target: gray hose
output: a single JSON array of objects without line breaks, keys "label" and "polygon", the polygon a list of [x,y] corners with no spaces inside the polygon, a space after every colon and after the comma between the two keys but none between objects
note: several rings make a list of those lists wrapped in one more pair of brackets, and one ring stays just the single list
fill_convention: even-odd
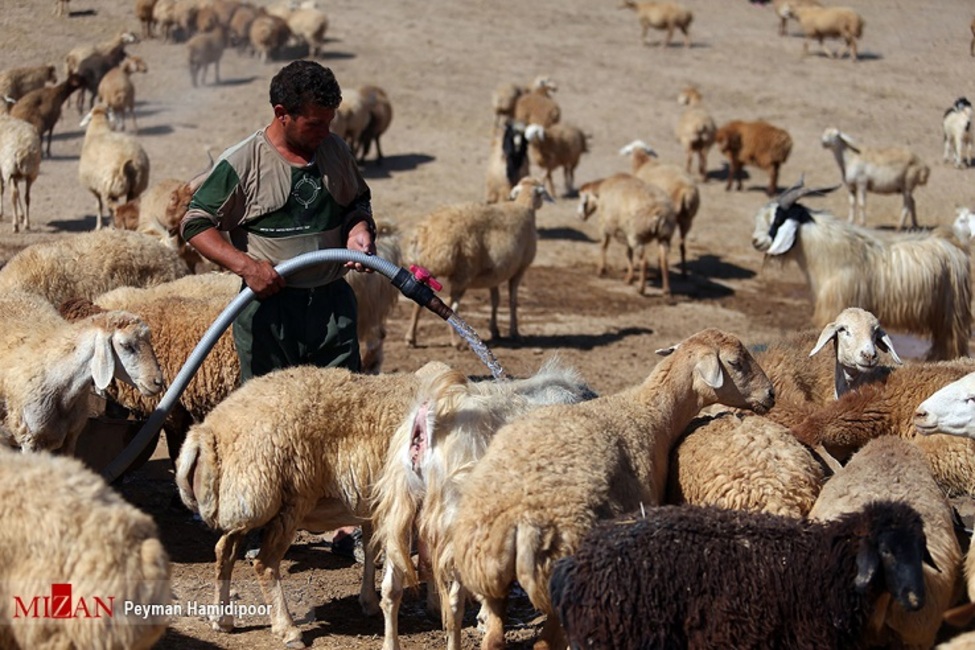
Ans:
[{"label": "gray hose", "polygon": [[[103,479],[111,483],[127,470],[161,429],[170,412],[207,355],[227,328],[240,313],[255,297],[253,290],[246,286],[230,303],[207,330],[171,384],[155,409],[130,443],[102,472]],[[389,277],[394,285],[409,298],[430,309],[446,320],[453,313],[433,292],[429,287],[421,282],[409,271],[379,257],[346,248],[320,250],[303,254],[280,264],[274,268],[283,278],[296,271],[326,263],[355,262]]]}]

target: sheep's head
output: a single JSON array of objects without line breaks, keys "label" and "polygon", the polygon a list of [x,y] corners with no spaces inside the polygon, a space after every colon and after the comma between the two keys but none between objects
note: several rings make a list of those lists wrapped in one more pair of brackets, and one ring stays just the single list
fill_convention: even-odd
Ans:
[{"label": "sheep's head", "polygon": [[111,311],[93,315],[84,321],[82,327],[91,327],[94,338],[94,350],[91,365],[92,377],[96,390],[103,391],[115,376],[135,387],[144,395],[158,394],[163,388],[163,375],[151,344],[149,328],[142,320],[133,314],[122,311]]},{"label": "sheep's head", "polygon": [[940,433],[971,438],[975,438],[975,373],[971,373],[941,388],[932,394],[917,407],[914,416],[915,429],[922,435]]},{"label": "sheep's head", "polygon": [[601,181],[592,181],[582,185],[579,189],[579,202],[577,212],[580,218],[584,221],[590,217],[598,208],[599,188]]},{"label": "sheep's head", "polygon": [[632,155],[638,152],[642,152],[649,156],[657,157],[657,153],[647,144],[644,141],[637,139],[622,147],[619,151],[619,155]]},{"label": "sheep's head", "polygon": [[860,150],[856,145],[852,138],[835,127],[828,127],[823,133],[821,137],[821,143],[823,147],[837,151],[844,148],[848,148],[854,152],[859,154]]},{"label": "sheep's head", "polygon": [[842,367],[847,382],[853,381],[862,373],[876,367],[879,361],[878,350],[890,354],[896,364],[903,363],[894,349],[890,336],[884,331],[875,315],[868,311],[854,307],[843,309],[834,321],[826,325],[809,356],[816,354],[830,341],[834,341],[836,361]]},{"label": "sheep's head", "polygon": [[953,225],[953,232],[960,241],[966,244],[970,242],[975,234],[975,212],[966,207],[961,207],[956,210],[957,216]]},{"label": "sheep's head", "polygon": [[529,177],[525,177],[518,182],[512,189],[510,193],[509,198],[513,201],[518,199],[522,192],[530,192],[532,208],[536,210],[540,208],[544,202],[554,203],[554,200],[545,188],[543,183],[536,179]]}]

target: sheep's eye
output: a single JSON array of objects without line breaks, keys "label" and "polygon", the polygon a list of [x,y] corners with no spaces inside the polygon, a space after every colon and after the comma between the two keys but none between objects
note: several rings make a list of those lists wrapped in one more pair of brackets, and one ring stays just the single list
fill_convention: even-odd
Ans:
[{"label": "sheep's eye", "polygon": [[741,370],[743,366],[741,360],[737,359],[729,359],[728,364],[731,368],[737,371]]},{"label": "sheep's eye", "polygon": [[123,350],[128,353],[135,354],[136,352],[136,346],[130,342],[126,342],[121,344]]}]

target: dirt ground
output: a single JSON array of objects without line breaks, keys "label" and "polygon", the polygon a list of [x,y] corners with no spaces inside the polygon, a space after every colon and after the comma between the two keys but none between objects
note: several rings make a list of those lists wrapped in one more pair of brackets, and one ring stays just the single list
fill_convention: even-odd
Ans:
[{"label": "dirt ground", "polygon": [[[629,169],[618,149],[637,137],[653,145],[663,161],[684,164],[673,130],[681,109],[675,98],[685,83],[697,83],[716,122],[762,118],[789,130],[795,143],[779,184],[784,187],[804,174],[807,185],[824,186],[838,182],[836,163],[818,141],[824,128],[835,125],[870,146],[908,146],[931,165],[930,181],[915,193],[922,227],[951,226],[957,206],[972,205],[972,172],[942,164],[941,116],[958,96],[973,96],[969,24],[974,10],[967,0],[940,0],[936,11],[907,0],[856,0],[866,23],[859,62],[813,54],[804,59],[794,23],[789,36],[779,38],[771,7],[740,0],[682,0],[694,13],[690,48],[643,46],[635,14],[610,0],[453,2],[328,0],[329,36],[321,61],[332,68],[346,89],[370,82],[386,89],[395,108],[392,126],[382,142],[386,164],[365,164],[377,216],[396,223],[404,236],[419,218],[441,204],[481,200],[492,124],[491,91],[502,82],[527,83],[541,73],[556,79],[563,121],[581,126],[592,138],[576,174],[577,184]],[[707,326],[721,327],[755,344],[810,325],[811,307],[805,281],[795,267],[766,266],[750,242],[754,213],[765,201],[766,173],[750,168],[743,192],[725,192],[726,166],[714,150],[708,160],[710,182],[701,186],[702,204],[689,236],[687,276],[678,274],[676,247],[671,253],[673,297],[663,297],[654,271],[645,297],[621,282],[622,246],[611,246],[612,274],[601,279],[594,274],[597,251],[595,224],[579,221],[574,200],[561,197],[538,212],[539,252],[519,291],[522,341],[494,340],[489,345],[508,374],[526,375],[556,353],[579,369],[598,393],[610,393],[643,380],[657,361],[653,352]],[[151,182],[170,177],[188,179],[206,167],[206,147],[218,152],[268,122],[267,85],[282,61],[265,63],[229,50],[221,61],[219,84],[192,88],[183,45],[151,40],[130,47],[148,63],[148,74],[135,77],[139,136],[152,162]],[[363,618],[355,600],[362,567],[330,553],[321,537],[302,535],[287,555],[283,586],[306,643],[317,648],[380,648],[382,617]],[[122,29],[139,30],[131,1],[73,0],[69,18],[54,19],[49,1],[4,0],[0,20],[4,67],[60,62],[74,45],[107,40]],[[0,230],[0,262],[26,245],[93,229],[95,203],[76,177],[83,136],[76,109],[67,106],[32,192],[32,232],[9,234],[9,203]],[[178,599],[209,602],[215,534],[170,504],[174,489],[167,459],[158,456],[122,482],[123,493],[157,518],[173,562],[173,588]],[[472,375],[485,376],[486,368],[471,352],[450,348],[448,326],[428,313],[421,319],[420,347],[410,350],[402,342],[411,307],[404,299],[389,324],[385,371],[411,371],[430,360],[443,360]],[[214,632],[199,618],[176,619],[158,648],[278,648],[265,617],[244,617],[231,635]],[[423,614],[419,595],[410,595],[400,616],[404,648],[442,647],[438,625]],[[900,197],[869,195],[869,225],[889,229],[897,223]],[[466,296],[459,313],[480,333],[487,335],[488,293],[475,290]],[[520,603],[510,622],[512,648],[527,647],[538,626],[531,610]],[[242,604],[261,603],[249,566],[241,562],[234,580]],[[845,216],[847,196],[842,190],[814,202]],[[923,355],[925,342],[899,337],[901,356]],[[472,613],[465,631],[465,648],[477,647]]]}]

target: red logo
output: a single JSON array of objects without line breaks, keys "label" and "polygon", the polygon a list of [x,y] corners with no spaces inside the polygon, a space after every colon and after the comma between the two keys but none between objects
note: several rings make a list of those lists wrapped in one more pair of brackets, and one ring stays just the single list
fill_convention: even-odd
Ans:
[{"label": "red logo", "polygon": [[51,585],[51,594],[47,596],[35,596],[26,601],[19,596],[14,596],[14,619],[23,618],[42,618],[65,619],[79,618],[94,619],[105,617],[113,618],[114,596],[106,598],[94,597],[86,597],[73,598],[72,587],[71,583],[56,583]]}]

